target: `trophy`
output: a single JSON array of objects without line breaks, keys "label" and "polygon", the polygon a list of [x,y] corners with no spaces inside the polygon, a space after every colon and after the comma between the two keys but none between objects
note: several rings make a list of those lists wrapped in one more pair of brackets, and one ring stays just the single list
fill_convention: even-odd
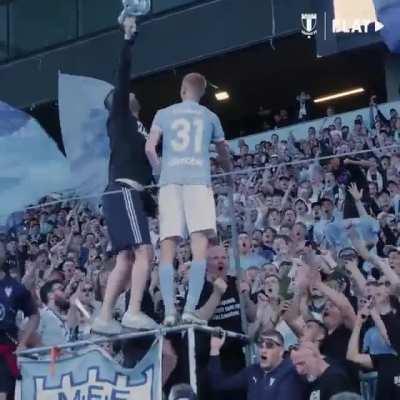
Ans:
[{"label": "trophy", "polygon": [[122,0],[123,8],[123,10],[121,14],[118,19],[118,23],[122,24],[125,18],[130,16],[135,17],[144,15],[148,13],[151,9],[151,0]]}]

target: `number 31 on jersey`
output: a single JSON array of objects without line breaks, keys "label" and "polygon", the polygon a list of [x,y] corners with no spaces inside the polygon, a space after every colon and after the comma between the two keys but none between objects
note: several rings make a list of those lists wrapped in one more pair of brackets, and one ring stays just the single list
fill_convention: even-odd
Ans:
[{"label": "number 31 on jersey", "polygon": [[190,146],[192,146],[195,154],[201,153],[203,145],[204,122],[202,119],[198,118],[193,119],[193,121],[183,118],[179,118],[172,122],[171,127],[175,134],[175,137],[171,141],[171,145],[174,151],[179,152],[183,152],[188,150]]}]

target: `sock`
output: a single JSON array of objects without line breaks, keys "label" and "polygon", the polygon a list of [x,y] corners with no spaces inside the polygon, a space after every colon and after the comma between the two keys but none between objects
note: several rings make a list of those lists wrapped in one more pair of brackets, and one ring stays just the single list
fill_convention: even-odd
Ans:
[{"label": "sock", "polygon": [[175,306],[174,273],[174,269],[172,264],[165,264],[160,266],[159,270],[160,282],[160,287],[165,309],[165,315],[170,315],[176,312]]},{"label": "sock", "polygon": [[185,312],[194,312],[197,305],[199,301],[202,290],[204,285],[206,269],[206,260],[202,261],[192,261],[189,274],[189,287],[188,294],[185,307]]}]

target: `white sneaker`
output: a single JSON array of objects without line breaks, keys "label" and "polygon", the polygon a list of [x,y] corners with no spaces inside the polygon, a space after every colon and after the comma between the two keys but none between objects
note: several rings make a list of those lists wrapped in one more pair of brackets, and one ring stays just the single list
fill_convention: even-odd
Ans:
[{"label": "white sneaker", "polygon": [[152,319],[142,312],[135,314],[129,313],[131,312],[126,312],[123,317],[121,322],[122,326],[130,329],[139,330],[154,330],[159,329],[159,325]]},{"label": "white sneaker", "polygon": [[182,324],[187,324],[202,325],[206,325],[209,323],[205,320],[203,320],[198,317],[195,313],[189,312],[184,312],[181,319]]},{"label": "white sneaker", "polygon": [[108,336],[117,335],[121,333],[122,332],[122,328],[120,324],[115,320],[106,321],[100,318],[101,317],[96,317],[93,321],[91,325],[91,331],[95,333],[104,335]]},{"label": "white sneaker", "polygon": [[176,326],[178,321],[177,318],[177,314],[169,314],[171,315],[166,315],[163,322],[163,326],[168,327],[172,327]]}]

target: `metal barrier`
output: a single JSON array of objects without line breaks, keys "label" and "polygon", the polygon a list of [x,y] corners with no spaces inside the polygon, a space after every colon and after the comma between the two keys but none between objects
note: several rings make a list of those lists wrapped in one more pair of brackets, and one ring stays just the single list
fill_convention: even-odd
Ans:
[{"label": "metal barrier", "polygon": [[362,398],[365,400],[374,400],[376,395],[377,381],[377,376],[378,378],[377,372],[373,371],[374,372],[364,373],[360,373],[360,386]]},{"label": "metal barrier", "polygon": [[[214,328],[206,326],[192,325],[182,325],[177,327],[167,328],[162,328],[155,330],[140,332],[133,332],[107,337],[102,337],[90,340],[86,340],[62,344],[56,347],[62,350],[68,350],[77,349],[89,346],[98,345],[104,343],[137,338],[152,336],[164,337],[165,335],[173,333],[186,332],[188,336],[188,346],[189,368],[190,384],[196,394],[197,392],[196,356],[195,349],[195,331],[207,333],[210,335],[218,335],[225,334],[227,337],[239,339],[247,343],[249,339],[247,335],[230,331],[226,331],[220,328]],[[49,354],[55,347],[47,346],[22,351],[17,354],[20,356],[30,358],[35,358],[42,354]]]}]

